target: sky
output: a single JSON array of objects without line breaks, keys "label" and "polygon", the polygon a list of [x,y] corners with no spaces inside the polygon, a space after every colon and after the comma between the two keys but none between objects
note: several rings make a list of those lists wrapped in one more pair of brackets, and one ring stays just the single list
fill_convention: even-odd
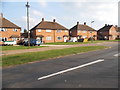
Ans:
[{"label": "sky", "polygon": [[[82,25],[85,21],[87,24],[88,25],[97,30],[101,28],[106,24],[114,25],[118,25],[118,4],[119,0],[81,0],[26,0],[2,0],[0,3],[0,12],[2,12],[4,17],[22,28],[22,30],[26,29],[26,17],[27,19],[26,12],[26,8],[25,6],[27,1],[29,1],[30,7],[29,11],[30,13],[30,28],[34,27],[34,26],[40,22],[42,22],[41,21],[43,17],[45,21],[53,21],[53,19],[56,19],[56,23],[57,22],[69,29],[76,25],[79,20],[80,25],[81,23]],[[91,24],[91,21],[93,21],[95,22]]]}]

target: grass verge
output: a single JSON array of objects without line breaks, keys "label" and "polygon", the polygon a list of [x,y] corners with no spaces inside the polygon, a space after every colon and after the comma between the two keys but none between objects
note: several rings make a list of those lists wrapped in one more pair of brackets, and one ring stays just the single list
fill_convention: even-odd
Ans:
[{"label": "grass verge", "polygon": [[107,42],[120,41],[120,40],[94,40],[96,41],[91,42],[93,41],[83,42],[61,42],[49,43],[45,43],[45,45],[68,45],[81,44],[87,44],[98,43]]},{"label": "grass verge", "polygon": [[60,42],[50,43],[46,43],[43,45],[68,45],[81,44],[87,44],[98,43],[107,42],[120,41],[120,40],[94,40],[96,41],[91,42],[93,41],[83,42]]},{"label": "grass verge", "polygon": [[13,50],[26,49],[39,48],[46,47],[44,46],[29,46],[31,47],[25,46],[0,46],[0,48],[2,51]]},{"label": "grass verge", "polygon": [[19,65],[17,64],[22,64],[30,62],[37,61],[45,59],[48,59],[56,57],[63,56],[71,54],[75,54],[79,53],[86,52],[94,50],[103,49],[108,47],[104,46],[84,46],[82,47],[76,47],[63,49],[55,50],[51,50],[40,52],[33,52],[20,54],[12,55],[3,56],[2,59],[2,63],[3,67],[10,66]]}]

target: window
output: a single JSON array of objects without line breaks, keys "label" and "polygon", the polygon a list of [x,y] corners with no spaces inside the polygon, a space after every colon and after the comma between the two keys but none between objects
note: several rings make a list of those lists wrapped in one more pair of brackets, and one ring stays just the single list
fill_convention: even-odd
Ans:
[{"label": "window", "polygon": [[58,40],[62,40],[62,37],[57,37]]},{"label": "window", "polygon": [[62,32],[62,30],[57,30],[57,32]]},{"label": "window", "polygon": [[12,30],[16,32],[18,31],[15,27],[15,29]]},{"label": "window", "polygon": [[80,30],[77,31],[80,32]]},{"label": "window", "polygon": [[3,37],[0,37],[0,42],[7,41],[7,38]]},{"label": "window", "polygon": [[38,32],[41,32],[41,29],[38,29]]},{"label": "window", "polygon": [[4,28],[0,28],[0,31],[4,31],[3,32],[8,30]]},{"label": "window", "polygon": [[46,37],[46,40],[51,40],[53,39],[49,36],[50,37]]},{"label": "window", "polygon": [[68,32],[68,30],[65,30],[65,32]]},{"label": "window", "polygon": [[46,32],[51,32],[51,30],[46,30]]},{"label": "window", "polygon": [[12,38],[13,42],[14,41],[18,40],[18,38]]},{"label": "window", "polygon": [[86,31],[83,31],[83,33],[86,33]]}]

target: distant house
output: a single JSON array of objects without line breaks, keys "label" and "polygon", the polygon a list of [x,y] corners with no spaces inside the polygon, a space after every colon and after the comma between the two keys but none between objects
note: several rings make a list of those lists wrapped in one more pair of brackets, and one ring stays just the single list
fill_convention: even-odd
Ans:
[{"label": "distant house", "polygon": [[18,41],[20,38],[20,34],[21,28],[10,21],[3,17],[3,16],[1,13],[0,20],[0,44],[3,44],[4,41]]},{"label": "distant house", "polygon": [[120,31],[117,26],[110,25],[104,24],[106,25],[97,31],[97,35],[99,40],[115,40],[115,39],[120,37],[119,33]]},{"label": "distant house", "polygon": [[96,41],[97,37],[96,39],[97,33],[97,31],[96,30],[92,28],[85,24],[87,23],[85,21],[84,24],[79,24],[79,22],[77,22],[77,25],[73,26],[70,30],[70,35],[71,39],[76,39],[77,40],[81,38],[85,39],[86,38],[90,39],[88,38],[94,38]]},{"label": "distant house", "polygon": [[58,42],[67,42],[65,41],[69,39],[69,33],[68,29],[61,25],[56,22],[54,18],[53,22],[48,21],[44,21],[44,18],[42,18],[42,21],[30,30],[31,36],[33,39],[41,40],[41,41],[45,43]]},{"label": "distant house", "polygon": [[24,40],[28,40],[28,33],[27,32],[25,33],[20,33],[21,39]]}]

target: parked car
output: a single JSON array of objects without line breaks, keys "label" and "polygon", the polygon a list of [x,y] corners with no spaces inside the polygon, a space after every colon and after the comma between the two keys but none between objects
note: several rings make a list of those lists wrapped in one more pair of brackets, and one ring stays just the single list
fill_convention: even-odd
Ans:
[{"label": "parked car", "polygon": [[[33,39],[30,39],[30,46],[34,46],[37,45],[39,46],[43,43],[39,40]],[[24,46],[28,46],[28,40],[25,40],[23,44]]]}]

